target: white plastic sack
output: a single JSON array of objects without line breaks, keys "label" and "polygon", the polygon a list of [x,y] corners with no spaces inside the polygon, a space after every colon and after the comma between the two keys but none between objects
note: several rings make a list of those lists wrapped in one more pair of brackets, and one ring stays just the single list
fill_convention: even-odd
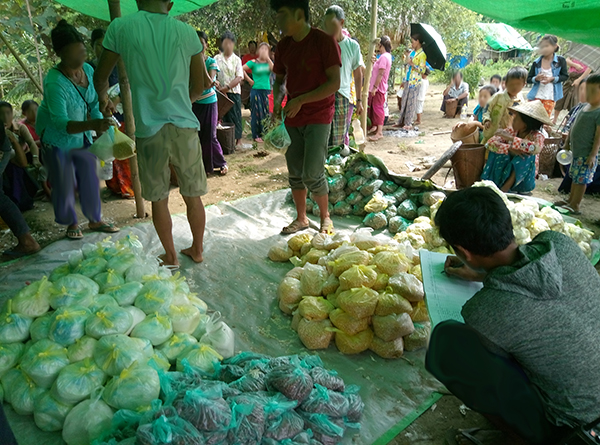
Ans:
[{"label": "white plastic sack", "polygon": [[157,371],[151,367],[146,365],[139,365],[135,364],[129,368],[125,369],[118,375],[113,377],[107,384],[102,397],[107,404],[116,409],[123,409],[138,410],[150,406],[151,402],[159,397],[160,389],[160,383]]},{"label": "white plastic sack", "polygon": [[88,445],[103,433],[110,430],[113,411],[107,404],[98,397],[92,399],[84,400],[72,409],[66,417],[63,428],[62,437],[68,445]]},{"label": "white plastic sack", "polygon": [[200,316],[201,314],[198,308],[191,304],[186,305],[171,305],[168,312],[169,317],[172,323],[173,332],[178,332],[192,334],[197,327],[200,321]]},{"label": "white plastic sack", "polygon": [[112,296],[116,300],[119,305],[124,306],[130,305],[134,304],[136,298],[144,286],[138,282],[132,281],[122,285],[111,288],[106,290],[106,294]]},{"label": "white plastic sack", "polygon": [[166,313],[171,305],[172,303],[172,295],[175,289],[175,286],[173,282],[168,280],[154,280],[146,283],[135,300],[135,306],[143,310],[146,314],[157,313]]},{"label": "white plastic sack", "polygon": [[67,415],[72,408],[72,405],[64,404],[54,398],[48,390],[36,398],[33,415],[35,424],[43,431],[49,432],[60,431],[62,428]]},{"label": "white plastic sack", "polygon": [[220,354],[211,347],[204,344],[200,343],[193,345],[177,358],[177,363],[176,367],[177,371],[183,371],[183,360],[186,359],[192,367],[196,367],[207,373],[212,374],[215,372],[215,365],[220,362],[223,358]]},{"label": "white plastic sack", "polygon": [[43,277],[41,280],[34,282],[20,290],[13,298],[12,309],[16,312],[26,316],[34,318],[42,316],[49,310],[50,306],[49,300],[52,283],[48,281],[47,277]]},{"label": "white plastic sack", "polygon": [[133,323],[133,319],[130,313],[120,306],[107,306],[98,311],[90,316],[87,321],[85,327],[85,333],[89,336],[98,339],[106,335],[117,334],[124,334],[130,329]]},{"label": "white plastic sack", "polygon": [[0,342],[5,344],[9,343],[22,342],[26,341],[29,337],[29,330],[33,320],[29,317],[13,312],[12,307],[12,300],[8,300],[0,316]]},{"label": "white plastic sack", "polygon": [[120,334],[106,336],[101,338],[96,345],[94,352],[94,361],[101,369],[109,375],[116,375],[136,362],[141,362],[145,359],[149,358],[153,353],[153,348],[149,341],[142,339],[133,338]]},{"label": "white plastic sack", "polygon": [[146,318],[146,314],[140,309],[134,306],[128,306],[124,308],[132,317],[133,322],[132,323],[131,327],[125,333],[125,335],[130,335],[134,328]]},{"label": "white plastic sack", "polygon": [[41,388],[46,389],[50,388],[60,371],[62,369],[69,364],[69,360],[67,356],[67,349],[57,343],[44,339],[31,346],[24,354],[20,363],[21,369]]},{"label": "white plastic sack", "polygon": [[190,347],[198,343],[198,340],[190,334],[182,333],[175,333],[171,338],[157,348],[165,355],[165,356],[171,363],[175,363],[178,357],[183,353]]},{"label": "white plastic sack", "polygon": [[225,358],[229,358],[234,355],[235,341],[235,334],[227,324],[219,320],[220,316],[220,312],[215,312],[211,318],[211,320],[206,326],[206,333],[200,338],[199,342],[210,346]]},{"label": "white plastic sack", "polygon": [[32,415],[35,404],[35,401],[38,396],[43,394],[44,390],[39,388],[21,369],[13,368],[2,377],[2,385],[4,389],[5,401],[11,404],[12,408],[20,415]]},{"label": "white plastic sack", "polygon": [[90,315],[90,311],[86,307],[73,305],[59,308],[54,313],[48,332],[48,338],[53,341],[65,347],[74,343],[85,334],[85,325]]},{"label": "white plastic sack", "polygon": [[22,355],[26,347],[21,343],[12,343],[10,344],[0,344],[0,378],[8,371],[14,367],[18,362]]},{"label": "white plastic sack", "polygon": [[117,286],[124,285],[125,281],[122,275],[117,272],[113,269],[107,269],[107,271],[94,276],[94,280],[99,286],[102,293],[106,290]]},{"label": "white plastic sack", "polygon": [[97,342],[97,340],[91,337],[87,336],[83,336],[83,337],[75,341],[75,343],[69,346],[67,350],[67,355],[71,363],[78,362],[87,358],[92,358]]},{"label": "white plastic sack", "polygon": [[54,310],[63,306],[78,305],[87,307],[92,303],[94,296],[98,294],[99,288],[98,284],[86,276],[75,274],[69,274],[55,282],[51,291],[50,304]]},{"label": "white plastic sack", "polygon": [[149,315],[132,330],[131,337],[143,338],[149,340],[153,346],[160,345],[169,339],[173,333],[173,327],[170,318],[166,315],[161,315],[157,313]]},{"label": "white plastic sack", "polygon": [[89,307],[91,313],[94,313],[106,307],[111,307],[109,306],[115,307],[120,305],[117,302],[112,296],[104,294],[99,294],[94,297],[92,302]]},{"label": "white plastic sack", "polygon": [[60,402],[73,405],[89,397],[95,390],[103,385],[106,380],[106,375],[90,357],[85,359],[71,364],[62,369],[52,387],[52,394]]}]

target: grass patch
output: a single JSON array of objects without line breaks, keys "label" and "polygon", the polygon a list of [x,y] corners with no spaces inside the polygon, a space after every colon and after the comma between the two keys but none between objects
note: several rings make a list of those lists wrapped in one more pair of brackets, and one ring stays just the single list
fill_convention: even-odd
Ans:
[{"label": "grass patch", "polygon": [[243,174],[271,174],[274,172],[273,171],[266,169],[262,169],[258,166],[254,165],[244,165],[239,167],[239,172]]}]

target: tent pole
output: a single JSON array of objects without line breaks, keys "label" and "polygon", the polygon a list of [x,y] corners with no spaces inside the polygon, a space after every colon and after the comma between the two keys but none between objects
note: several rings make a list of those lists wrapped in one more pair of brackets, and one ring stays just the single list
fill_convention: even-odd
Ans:
[{"label": "tent pole", "polygon": [[[131,93],[130,86],[125,66],[121,57],[117,64],[118,69],[120,90],[120,95],[123,106],[125,123],[125,129],[128,136],[135,140],[135,122],[133,114]],[[129,161],[133,191],[134,191],[136,210],[134,217],[139,218],[144,218],[147,216],[144,206],[144,201],[141,194],[141,186],[139,176],[139,172],[137,160],[137,156],[133,156]],[[120,0],[108,0],[109,11],[111,21],[121,16],[121,9]]]},{"label": "tent pole", "polygon": [[43,90],[41,86],[33,74],[22,60],[18,54],[15,50],[10,44],[2,32],[0,30],[0,39],[4,43],[15,58],[21,67],[37,89],[43,96]]},{"label": "tent pole", "polygon": [[[367,114],[369,93],[369,87],[372,74],[373,59],[375,52],[375,48],[377,40],[377,16],[378,0],[371,0],[371,38],[368,55],[367,56],[367,63],[365,73],[365,77],[362,90],[362,97],[363,111],[361,115],[361,127],[366,138],[367,132]],[[364,144],[360,146],[360,152],[364,151]]]},{"label": "tent pole", "polygon": [[[37,65],[40,83],[40,85],[43,85],[43,76],[41,64],[41,60],[37,35],[33,35],[37,59]],[[35,26],[33,22],[31,9],[29,0],[26,0],[26,4],[31,27],[35,32]]]}]

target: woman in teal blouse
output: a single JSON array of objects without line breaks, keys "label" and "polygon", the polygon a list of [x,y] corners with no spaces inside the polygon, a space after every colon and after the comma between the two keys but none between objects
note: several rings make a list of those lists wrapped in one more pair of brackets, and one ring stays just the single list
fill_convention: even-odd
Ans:
[{"label": "woman in teal blouse", "polygon": [[243,67],[245,71],[252,73],[251,108],[251,123],[253,139],[257,142],[263,142],[262,138],[263,134],[263,121],[269,116],[269,95],[271,91],[270,75],[273,67],[273,63],[269,57],[269,45],[264,42],[259,45],[257,59],[248,61]]},{"label": "woman in teal blouse", "polygon": [[40,136],[43,147],[42,155],[52,189],[52,199],[56,222],[67,226],[67,237],[71,239],[81,239],[83,235],[78,223],[78,219],[75,208],[75,188],[79,193],[82,212],[89,221],[89,228],[94,231],[112,233],[120,230],[113,225],[102,221],[99,182],[97,171],[97,159],[88,149],[92,142],[92,130],[98,134],[109,130],[113,120],[105,117],[99,112],[98,97],[93,85],[93,68],[85,62],[87,54],[83,39],[76,29],[62,19],[50,34],[54,50],[61,60],[58,65],[50,70],[44,80],[44,98],[38,112],[36,131]]},{"label": "woman in teal blouse", "polygon": [[[223,154],[222,148],[217,138],[218,110],[217,94],[213,85],[212,87],[204,91],[201,96],[192,106],[193,111],[197,118],[200,124],[199,137],[201,143],[204,167],[207,174],[213,174],[215,170],[219,171],[221,175],[226,175],[228,171],[227,164]],[[207,56],[206,51],[208,38],[204,32],[198,31],[197,33],[203,47],[202,53],[205,59],[205,65],[210,79],[214,82],[219,68],[217,62],[211,57]]]}]

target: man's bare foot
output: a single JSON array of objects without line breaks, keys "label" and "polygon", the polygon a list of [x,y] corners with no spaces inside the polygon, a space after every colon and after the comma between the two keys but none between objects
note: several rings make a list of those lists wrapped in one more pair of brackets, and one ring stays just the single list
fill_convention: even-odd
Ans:
[{"label": "man's bare foot", "polygon": [[166,253],[165,254],[159,255],[158,258],[159,261],[161,266],[179,266],[179,262],[177,256],[171,257]]},{"label": "man's bare foot", "polygon": [[367,134],[372,134],[376,133],[377,129],[377,127],[372,127],[368,130]]},{"label": "man's bare foot", "polygon": [[414,125],[421,125],[422,122],[418,120],[416,121],[415,121]]},{"label": "man's bare foot", "polygon": [[181,250],[181,253],[186,256],[190,257],[194,262],[198,263],[202,263],[203,261],[203,254],[202,252],[198,252],[195,248],[191,247],[186,249]]}]

